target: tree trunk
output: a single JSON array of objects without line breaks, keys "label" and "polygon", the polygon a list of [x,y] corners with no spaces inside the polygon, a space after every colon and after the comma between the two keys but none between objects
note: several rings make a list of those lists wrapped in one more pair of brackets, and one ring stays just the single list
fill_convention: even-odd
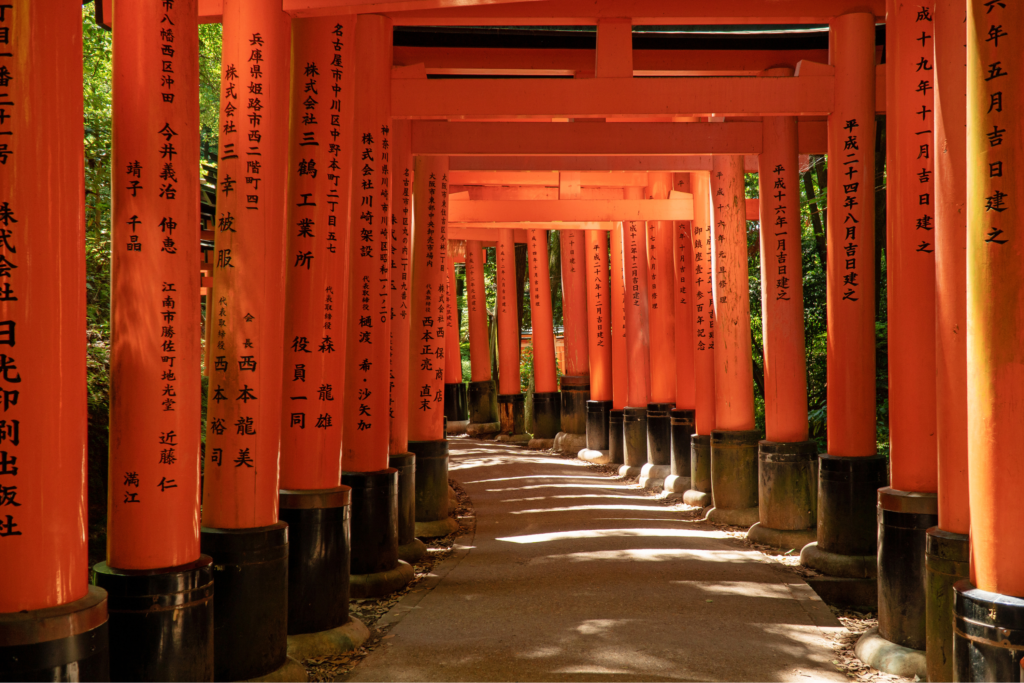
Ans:
[{"label": "tree trunk", "polygon": [[[818,197],[814,187],[812,173],[810,169],[802,175],[805,193],[809,201],[809,208],[815,240],[817,253],[823,270],[825,270],[827,263],[826,234],[818,206]],[[810,164],[814,165],[821,162],[819,157],[812,155]]]},{"label": "tree trunk", "polygon": [[886,118],[883,114],[876,116],[875,185],[875,266],[876,280],[874,308],[877,321],[879,315],[881,291],[884,278],[881,266],[882,253],[886,246],[887,236],[887,189],[885,179],[886,155]]}]

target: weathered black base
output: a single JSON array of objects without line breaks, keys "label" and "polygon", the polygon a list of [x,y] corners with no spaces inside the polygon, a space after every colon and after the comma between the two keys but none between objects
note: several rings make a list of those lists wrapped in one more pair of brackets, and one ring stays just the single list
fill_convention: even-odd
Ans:
[{"label": "weathered black base", "polygon": [[648,463],[657,466],[670,466],[672,458],[671,439],[671,419],[670,415],[673,405],[669,403],[652,403],[647,405],[647,457]]},{"label": "weathered black base", "polygon": [[460,387],[464,386],[461,382],[457,383],[450,383],[446,382],[444,385],[444,414],[449,422],[462,421],[466,419],[464,412],[460,412],[460,406],[459,397]]},{"label": "weathered black base", "polygon": [[321,490],[281,490],[280,495],[280,508],[279,519],[289,524],[288,603],[288,636],[326,631],[344,625],[349,619],[350,516],[351,490],[347,485],[334,488]]},{"label": "weathered black base", "polygon": [[515,394],[499,394],[498,398],[499,414],[499,420],[501,427],[501,434],[512,436],[525,434],[525,396],[519,392]]},{"label": "weathered black base", "polygon": [[856,457],[840,457],[822,454],[819,459],[818,504],[818,544],[822,550],[841,555],[860,556],[875,555],[877,551],[877,524],[875,507],[878,489],[888,485],[887,463],[884,456]]},{"label": "weathered black base", "polygon": [[874,611],[877,607],[877,580],[873,578],[856,578],[825,576],[815,576],[806,578],[808,584],[826,604],[843,609],[865,612]]},{"label": "weathered black base", "polygon": [[882,638],[901,646],[923,651],[926,646],[926,616],[925,545],[927,529],[937,524],[937,496],[933,493],[912,493],[884,487],[877,491],[878,549],[878,607],[879,633]]},{"label": "weathered black base", "polygon": [[609,413],[612,407],[612,401],[601,401],[589,400],[587,404],[587,423],[586,427],[587,445],[588,450],[604,451],[609,449]]},{"label": "weathered black base", "polygon": [[398,473],[398,527],[397,531],[399,548],[415,541],[416,487],[415,473],[416,469],[416,462],[414,453],[402,453],[389,456],[389,467],[396,469]]},{"label": "weathered black base", "polygon": [[624,411],[620,409],[612,409],[609,413],[609,446],[610,464],[623,464],[625,460],[624,427]]},{"label": "weathered black base", "polygon": [[762,526],[769,529],[788,531],[813,529],[817,522],[817,503],[818,457],[816,443],[811,441],[788,443],[761,440],[758,445],[759,518]]},{"label": "weathered black base", "polygon": [[398,472],[394,467],[374,472],[342,472],[342,484],[351,487],[351,553],[350,575],[375,574],[392,570],[398,566]]},{"label": "weathered black base", "polygon": [[274,525],[248,529],[221,529],[202,527],[201,532],[201,551],[212,558],[216,598],[214,614],[214,681],[240,681],[267,675],[284,665],[287,657],[288,587],[288,524],[280,521]]},{"label": "weathered black base", "polygon": [[561,392],[553,392],[533,393],[533,434],[535,439],[554,439],[561,427]]},{"label": "weathered black base", "polygon": [[954,585],[953,634],[953,681],[971,682],[1020,681],[1024,654],[1024,599],[981,590],[974,587],[969,580],[962,580]]},{"label": "weathered black base", "polygon": [[712,494],[711,465],[711,436],[694,434],[691,438],[691,490],[709,494]]},{"label": "weathered black base", "polygon": [[563,375],[560,381],[561,393],[561,431],[576,434],[586,434],[586,404],[590,397],[590,390],[589,375],[579,376]]},{"label": "weathered black base", "polygon": [[953,681],[953,586],[959,581],[969,579],[969,537],[965,534],[952,533],[933,527],[926,532],[925,558],[926,566],[926,606],[927,634],[926,643],[927,677],[928,681]]},{"label": "weathered black base", "polygon": [[671,436],[671,475],[688,478],[692,476],[691,471],[691,438],[695,430],[695,411],[690,409],[671,409],[670,414]]},{"label": "weathered black base", "polygon": [[469,412],[469,422],[478,424],[498,422],[497,393],[497,388],[494,380],[483,380],[485,381],[470,382],[468,388]]},{"label": "weathered black base", "polygon": [[85,597],[60,606],[30,611],[0,614],[0,681],[110,681],[107,612],[107,592],[97,586],[90,586]]},{"label": "weathered black base", "polygon": [[91,583],[107,591],[110,647],[110,681],[214,681],[214,627],[212,558],[202,555],[195,562],[172,568],[144,571],[112,569],[104,561],[95,565],[91,572]]},{"label": "weathered black base", "polygon": [[448,517],[448,461],[448,443],[445,439],[436,441],[409,441],[408,448],[415,456],[415,522],[431,522]]},{"label": "weathered black base", "polygon": [[631,467],[641,467],[648,463],[647,416],[647,407],[625,407],[624,412],[623,424],[624,444],[624,465]]},{"label": "weathered black base", "polygon": [[737,431],[713,430],[711,436],[711,485],[715,509],[748,509],[758,507],[758,443],[761,433],[757,431]]},{"label": "weathered black base", "polygon": [[469,411],[468,390],[468,386],[466,382],[460,382],[456,385],[457,389],[457,414],[461,416],[460,420],[468,420]]}]

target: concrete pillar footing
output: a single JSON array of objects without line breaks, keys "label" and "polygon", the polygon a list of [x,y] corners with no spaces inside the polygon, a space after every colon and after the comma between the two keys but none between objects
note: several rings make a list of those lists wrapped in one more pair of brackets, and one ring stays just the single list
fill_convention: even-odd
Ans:
[{"label": "concrete pillar footing", "polygon": [[584,448],[578,452],[577,457],[582,460],[595,464],[608,464],[612,462],[612,458],[609,450],[595,450]]},{"label": "concrete pillar footing", "polygon": [[877,576],[877,555],[844,555],[823,550],[816,541],[803,547],[800,556],[801,564],[833,577],[876,580]]},{"label": "concrete pillar footing", "polygon": [[644,489],[659,491],[663,488],[666,477],[671,476],[671,464],[659,465],[648,463],[641,468],[639,483]]},{"label": "concrete pillar footing", "polygon": [[500,432],[500,422],[477,423],[471,422],[467,424],[466,433],[471,437],[481,437],[496,434]]},{"label": "concrete pillar footing", "polygon": [[520,433],[518,434],[500,434],[495,437],[496,442],[516,444],[528,444],[532,439],[532,435],[525,433]]},{"label": "concrete pillar footing", "polygon": [[414,577],[413,567],[407,562],[399,560],[396,567],[389,570],[368,574],[352,574],[350,584],[351,598],[358,599],[381,597],[399,590],[409,583]]},{"label": "concrete pillar footing", "polygon": [[427,547],[419,538],[413,538],[411,542],[399,546],[398,550],[399,554],[399,559],[412,565],[421,561],[427,556]]},{"label": "concrete pillar footing", "polygon": [[622,465],[618,468],[618,476],[631,479],[636,479],[640,477],[642,469],[642,466]]},{"label": "concrete pillar footing", "polygon": [[665,478],[663,486],[663,491],[667,493],[679,493],[684,494],[690,489],[691,483],[691,477],[671,474]]},{"label": "concrete pillar footing", "polygon": [[873,627],[862,635],[855,645],[855,653],[862,662],[882,672],[915,680],[926,680],[926,656],[924,651],[901,646],[885,639],[878,633],[878,627]]},{"label": "concrete pillar footing", "polygon": [[369,630],[362,622],[351,617],[348,622],[336,628],[319,632],[288,636],[288,647],[287,652],[289,657],[299,662],[315,657],[330,656],[352,651],[360,647],[369,637]]},{"label": "concrete pillar footing", "polygon": [[553,448],[554,444],[554,439],[536,438],[536,435],[535,438],[531,439],[527,445],[527,448],[531,450],[549,450]]},{"label": "concrete pillar footing", "polygon": [[254,682],[276,683],[281,682],[306,683],[308,676],[305,667],[296,659],[289,656],[285,660],[281,667],[261,677],[253,678],[248,680]]},{"label": "concrete pillar footing", "polygon": [[462,435],[467,433],[467,429],[470,422],[467,420],[462,420],[458,421],[447,421],[446,435]]},{"label": "concrete pillar footing", "polygon": [[553,450],[558,453],[576,454],[587,447],[587,438],[585,433],[560,432],[555,436]]},{"label": "concrete pillar footing", "polygon": [[746,508],[729,508],[713,507],[705,514],[704,520],[715,523],[741,527],[750,527],[759,521],[759,508],[755,506]]},{"label": "concrete pillar footing", "polygon": [[799,550],[808,544],[816,541],[816,528],[793,530],[782,530],[769,528],[759,522],[750,527],[747,533],[747,539],[754,543],[784,550]]},{"label": "concrete pillar footing", "polygon": [[420,538],[440,538],[451,534],[458,530],[459,526],[458,522],[451,517],[445,517],[444,519],[426,522],[416,522],[416,536]]},{"label": "concrete pillar footing", "polygon": [[712,497],[710,493],[696,490],[695,489],[691,489],[683,493],[683,503],[690,506],[704,508],[712,505]]}]

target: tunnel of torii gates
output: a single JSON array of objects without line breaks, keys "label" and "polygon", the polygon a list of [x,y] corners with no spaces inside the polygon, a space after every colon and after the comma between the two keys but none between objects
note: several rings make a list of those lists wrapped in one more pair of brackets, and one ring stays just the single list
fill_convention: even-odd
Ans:
[{"label": "tunnel of torii gates", "polygon": [[[0,646],[0,680],[242,680],[271,674],[297,681],[305,675],[295,659],[352,647],[366,628],[348,616],[348,598],[386,595],[409,582],[425,539],[450,534],[446,429],[577,453],[709,508],[708,519],[746,527],[755,542],[800,550],[801,562],[825,575],[815,585],[826,600],[879,608],[879,633],[929,680],[1016,680],[1024,645],[1024,552],[1021,548],[1024,334],[1014,166],[1024,144],[1012,122],[1024,67],[1024,5],[1012,0],[927,0],[922,4],[807,0],[705,2],[541,0],[105,0],[95,5],[97,21],[113,30],[111,442],[107,560],[89,568],[86,549],[86,397],[81,5],[70,0],[0,1]],[[808,154],[827,154],[827,454],[808,439],[799,192]],[[200,279],[198,23],[224,23],[213,276]],[[718,25],[827,25],[827,48],[635,50],[635,27]],[[597,26],[594,49],[396,47],[392,32],[399,27]],[[891,457],[877,454],[875,358],[876,228],[886,231]],[[759,220],[766,435],[755,429],[748,277],[748,221]],[[526,244],[534,361],[532,438],[523,419],[515,245]],[[492,377],[483,268],[490,247],[496,260],[498,377]],[[454,262],[464,262],[472,377],[462,383]],[[558,385],[550,294],[562,286],[566,367]],[[876,156],[887,163],[886,221],[876,221]],[[560,238],[561,283],[549,282],[548,234]],[[199,417],[204,332],[209,408],[205,426]],[[744,172],[758,172],[759,199],[744,199]],[[878,114],[888,115],[884,150],[877,141]]]}]

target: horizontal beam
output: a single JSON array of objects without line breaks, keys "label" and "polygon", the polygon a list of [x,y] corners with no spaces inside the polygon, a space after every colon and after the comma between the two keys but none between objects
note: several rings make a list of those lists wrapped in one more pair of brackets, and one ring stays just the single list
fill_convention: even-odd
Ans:
[{"label": "horizontal beam", "polygon": [[445,10],[449,8],[483,5],[498,5],[515,2],[535,2],[539,0],[284,0],[282,4],[285,11],[295,17],[306,17],[378,13],[390,13],[410,11],[420,11]]},{"label": "horizontal beam", "polygon": [[[456,227],[449,227],[447,231],[447,240],[471,240],[485,242],[492,242],[487,246],[492,246],[496,236],[494,228],[484,228],[474,227],[470,228]],[[527,243],[528,240],[525,229],[515,229],[514,240],[517,243]]]},{"label": "horizontal beam", "polygon": [[607,157],[585,156],[540,156],[526,157],[504,156],[451,156],[449,162],[451,171],[536,172],[577,171],[588,172],[664,172],[711,171],[713,158],[709,155],[701,156],[617,156]]},{"label": "horizontal beam", "polygon": [[[399,66],[423,64],[427,74],[439,75],[573,75],[579,72],[592,72],[595,67],[595,50],[561,49],[521,49],[422,47],[394,46],[394,65]],[[828,52],[824,49],[803,50],[632,50],[634,75],[754,75],[772,66],[785,65],[795,66],[801,60],[828,63]]]},{"label": "horizontal beam", "polygon": [[[477,200],[555,200],[559,199],[559,188],[528,186],[499,187],[489,186],[458,186],[450,183],[451,190],[464,190],[468,192],[468,199]],[[581,188],[579,199],[623,199],[623,188]]]},{"label": "horizontal beam", "polygon": [[516,222],[593,222],[631,220],[691,220],[693,216],[692,196],[686,196],[678,199],[666,200],[474,200],[449,202],[449,223]]},{"label": "horizontal beam", "polygon": [[[706,154],[759,154],[762,148],[762,124],[757,122],[691,123],[484,123],[425,121],[414,121],[412,127],[412,151],[417,154],[472,156],[563,156],[672,156]],[[825,153],[827,148],[827,124],[823,121],[807,121],[799,125],[799,153]]]},{"label": "horizontal beam", "polygon": [[[449,178],[450,185],[469,186],[516,186],[523,187],[532,186],[557,188],[559,184],[559,174],[553,171],[501,172],[483,171],[479,172],[465,171],[450,171]],[[647,172],[605,172],[581,172],[580,183],[582,188],[596,187],[600,188],[645,187],[649,184]]]},{"label": "horizontal beam", "polygon": [[614,222],[482,222],[480,223],[470,223],[454,225],[449,224],[449,233],[460,234],[452,231],[471,230],[481,230],[492,235],[492,241],[495,231],[503,229],[532,230],[610,230]]},{"label": "horizontal beam", "polygon": [[833,107],[834,78],[830,76],[768,78],[754,77],[534,79],[392,79],[392,115],[396,118],[467,118],[524,116],[569,117],[654,116],[827,115]]}]

